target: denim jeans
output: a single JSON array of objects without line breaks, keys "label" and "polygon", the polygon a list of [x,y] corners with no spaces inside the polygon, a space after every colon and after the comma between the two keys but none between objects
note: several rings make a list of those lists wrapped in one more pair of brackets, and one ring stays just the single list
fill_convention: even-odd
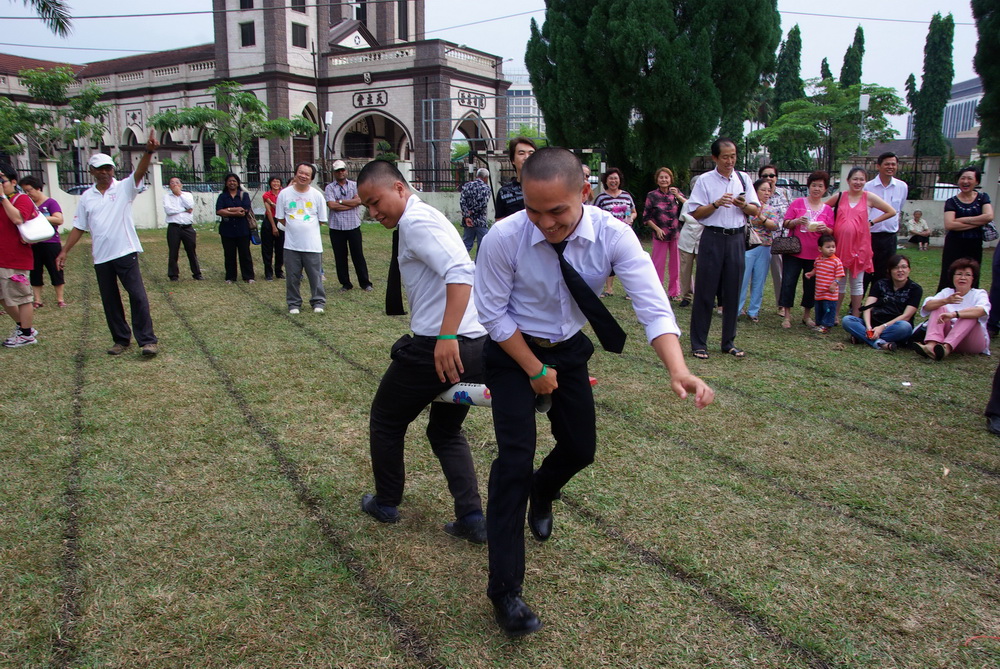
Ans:
[{"label": "denim jeans", "polygon": [[[866,330],[864,322],[861,318],[846,314],[841,320],[842,327],[857,339],[874,348],[879,348],[877,340],[869,339],[866,334]],[[882,332],[881,341],[898,343],[906,341],[911,335],[913,331],[912,325],[905,321],[900,321],[889,326]]]},{"label": "denim jeans", "polygon": [[815,318],[817,325],[828,328],[833,328],[836,314],[837,300],[815,300]]},{"label": "denim jeans", "polygon": [[770,266],[770,246],[762,245],[746,252],[745,259],[745,268],[740,291],[739,305],[742,309],[745,302],[748,289],[750,289],[750,303],[746,313],[752,317],[757,317],[761,307],[765,282]]}]

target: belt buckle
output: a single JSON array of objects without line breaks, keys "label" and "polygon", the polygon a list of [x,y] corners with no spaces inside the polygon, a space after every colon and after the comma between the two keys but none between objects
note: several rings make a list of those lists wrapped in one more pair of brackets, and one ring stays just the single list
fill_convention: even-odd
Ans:
[{"label": "belt buckle", "polygon": [[534,336],[530,336],[530,340],[538,346],[542,348],[553,348],[558,345],[558,342],[552,342],[551,340],[539,337]]}]

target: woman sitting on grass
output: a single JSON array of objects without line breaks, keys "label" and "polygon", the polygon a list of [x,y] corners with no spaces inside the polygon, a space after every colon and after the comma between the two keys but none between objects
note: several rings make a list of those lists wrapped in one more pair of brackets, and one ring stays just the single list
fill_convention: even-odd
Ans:
[{"label": "woman sitting on grass", "polygon": [[910,263],[908,257],[896,253],[888,260],[888,277],[879,279],[872,284],[869,294],[861,308],[861,317],[847,315],[842,318],[842,326],[851,336],[851,342],[855,344],[865,343],[874,348],[889,353],[894,352],[899,344],[909,339],[913,330],[913,318],[916,314],[922,298],[922,287],[910,279]]},{"label": "woman sitting on grass", "polygon": [[916,345],[919,355],[940,361],[955,351],[962,353],[980,353],[989,354],[989,338],[985,327],[990,308],[987,290],[971,288],[978,278],[981,265],[972,258],[961,258],[951,263],[949,270],[955,288],[945,288],[925,301],[920,313],[929,319],[924,343]]}]

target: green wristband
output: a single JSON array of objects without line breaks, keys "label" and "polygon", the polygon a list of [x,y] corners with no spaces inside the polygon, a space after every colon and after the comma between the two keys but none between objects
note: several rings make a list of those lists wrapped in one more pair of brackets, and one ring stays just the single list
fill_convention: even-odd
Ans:
[{"label": "green wristband", "polygon": [[529,380],[536,380],[546,375],[546,373],[548,366],[544,363],[541,370],[537,375],[529,377]]},{"label": "green wristband", "polygon": [[439,335],[437,336],[437,340],[457,340],[458,336],[457,334],[453,334],[451,335]]}]

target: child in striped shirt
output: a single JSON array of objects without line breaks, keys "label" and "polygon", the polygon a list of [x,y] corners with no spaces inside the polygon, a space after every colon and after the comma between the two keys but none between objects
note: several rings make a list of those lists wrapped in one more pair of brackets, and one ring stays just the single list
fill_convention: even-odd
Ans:
[{"label": "child in striped shirt", "polygon": [[815,319],[817,323],[816,331],[826,334],[834,326],[838,299],[839,285],[837,280],[845,276],[845,271],[841,260],[835,256],[836,244],[834,237],[829,234],[822,234],[817,241],[821,254],[815,261],[813,270],[804,275],[810,279],[815,277]]}]

